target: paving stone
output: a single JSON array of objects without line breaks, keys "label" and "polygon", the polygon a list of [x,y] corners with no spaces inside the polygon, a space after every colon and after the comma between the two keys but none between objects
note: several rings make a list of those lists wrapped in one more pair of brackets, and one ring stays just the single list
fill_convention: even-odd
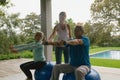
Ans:
[{"label": "paving stone", "polygon": [[[29,59],[19,58],[21,59],[16,59],[6,60],[0,61],[0,80],[25,80],[26,77],[22,71],[20,70],[19,65],[26,62],[30,61],[33,59]],[[100,73],[101,79],[102,80],[114,80],[112,79],[116,80],[120,80],[120,69],[118,68],[112,68],[106,67],[92,66],[92,68],[94,68],[97,72],[98,70],[99,75]],[[62,80],[63,73],[62,75],[61,73],[59,80]],[[34,75],[34,70],[31,70],[33,75]]]}]

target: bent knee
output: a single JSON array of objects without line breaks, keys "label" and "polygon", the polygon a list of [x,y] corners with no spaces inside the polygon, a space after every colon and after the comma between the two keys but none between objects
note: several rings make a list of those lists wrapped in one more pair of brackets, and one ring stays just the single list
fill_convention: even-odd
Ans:
[{"label": "bent knee", "polygon": [[75,72],[76,74],[85,75],[89,72],[90,69],[86,66],[82,66],[78,68],[75,70]]},{"label": "bent knee", "polygon": [[25,67],[24,63],[23,65],[22,63],[20,66],[21,69],[24,69]]}]

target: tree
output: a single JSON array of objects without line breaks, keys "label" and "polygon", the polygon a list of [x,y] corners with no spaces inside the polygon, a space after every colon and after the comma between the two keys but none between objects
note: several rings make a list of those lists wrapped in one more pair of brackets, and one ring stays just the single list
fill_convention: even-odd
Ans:
[{"label": "tree", "polygon": [[17,32],[20,32],[15,30],[18,29],[21,21],[18,17],[19,17],[19,14],[13,14],[9,15],[7,14],[5,15],[0,17],[0,33],[1,31],[0,36],[0,46],[1,44],[0,49],[4,51],[0,51],[0,53],[9,53],[9,49],[8,51],[10,44],[19,44],[21,42],[19,36],[18,37]]},{"label": "tree", "polygon": [[74,36],[74,32],[75,22],[71,19],[73,18],[69,18],[68,20],[67,18],[67,22],[70,26],[72,37]]},{"label": "tree", "polygon": [[106,24],[114,23],[115,25],[114,29],[117,31],[120,31],[120,26],[119,28],[120,24],[120,0],[95,0],[93,4],[91,6],[91,11],[94,22],[95,21],[99,22],[99,21],[103,23],[108,23]]},{"label": "tree", "polygon": [[4,16],[6,13],[5,9],[6,11],[6,9],[11,7],[12,6],[14,5],[9,1],[11,0],[0,0],[0,16]]},{"label": "tree", "polygon": [[0,54],[4,54],[2,53],[6,54],[4,53],[9,53],[9,49],[8,51],[9,47],[8,49],[9,45],[8,47],[9,43],[8,38],[4,31],[2,30],[0,30]]},{"label": "tree", "polygon": [[91,45],[95,45],[104,46],[105,43],[105,45],[108,44],[106,45],[110,44],[111,38],[111,33],[113,25],[111,25],[113,24],[107,25],[103,23],[92,23],[89,21],[90,22],[86,22],[84,26],[85,31],[86,35],[90,38]]},{"label": "tree", "polygon": [[7,5],[8,4],[10,0],[0,0],[0,5],[3,6]]},{"label": "tree", "polygon": [[20,26],[21,34],[23,34],[27,40],[25,41],[31,42],[33,39],[34,33],[38,31],[41,31],[41,24],[40,19],[40,15],[36,15],[35,13],[31,13],[29,14],[24,18],[22,20],[22,24]]}]

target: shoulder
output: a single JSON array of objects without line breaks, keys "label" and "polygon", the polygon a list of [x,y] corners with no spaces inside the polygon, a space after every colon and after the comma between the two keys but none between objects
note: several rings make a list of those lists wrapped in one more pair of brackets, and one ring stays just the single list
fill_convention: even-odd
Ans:
[{"label": "shoulder", "polygon": [[67,28],[70,29],[70,25],[68,24],[66,24]]},{"label": "shoulder", "polygon": [[34,44],[41,46],[42,46],[42,42],[37,42]]},{"label": "shoulder", "polygon": [[86,36],[82,36],[82,38],[84,38],[88,39],[88,37]]},{"label": "shoulder", "polygon": [[44,45],[40,42],[35,45],[39,48],[44,48]]},{"label": "shoulder", "polygon": [[55,30],[58,29],[59,25],[60,24],[56,24],[54,28]]},{"label": "shoulder", "polygon": [[82,38],[81,38],[84,44],[90,44],[90,41],[88,37],[86,36],[82,36]]},{"label": "shoulder", "polygon": [[66,23],[67,27],[71,27],[69,26],[71,25],[67,24]]},{"label": "shoulder", "polygon": [[82,38],[80,39],[88,40],[90,39],[86,36],[82,36]]}]

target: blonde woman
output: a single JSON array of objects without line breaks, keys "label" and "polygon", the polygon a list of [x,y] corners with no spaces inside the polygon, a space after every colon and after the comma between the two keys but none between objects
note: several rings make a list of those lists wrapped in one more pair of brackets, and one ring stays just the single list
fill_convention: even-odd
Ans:
[{"label": "blonde woman", "polygon": [[[48,40],[49,41],[51,41],[55,36],[57,32],[57,41],[61,41],[62,40],[66,41],[70,39],[71,37],[71,32],[69,24],[67,24],[65,20],[66,20],[66,13],[64,12],[60,12],[59,17],[59,23],[54,27],[53,31]],[[67,63],[69,62],[69,48],[67,48],[63,46],[56,46],[55,48],[55,52],[56,64],[61,64],[62,55],[62,51],[64,55],[64,62]]]}]

